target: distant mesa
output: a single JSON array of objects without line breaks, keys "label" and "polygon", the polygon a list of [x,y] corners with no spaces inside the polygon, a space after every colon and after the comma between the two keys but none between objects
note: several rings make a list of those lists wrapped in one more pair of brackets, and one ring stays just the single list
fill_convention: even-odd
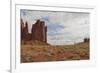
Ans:
[{"label": "distant mesa", "polygon": [[90,39],[88,38],[84,38],[84,42],[90,42]]},{"label": "distant mesa", "polygon": [[38,19],[35,24],[32,25],[31,33],[29,33],[28,29],[28,25],[27,20],[24,24],[23,19],[21,19],[21,40],[26,41],[33,41],[37,40],[38,41],[47,43],[47,26],[45,26],[45,22],[43,21],[41,21]]}]

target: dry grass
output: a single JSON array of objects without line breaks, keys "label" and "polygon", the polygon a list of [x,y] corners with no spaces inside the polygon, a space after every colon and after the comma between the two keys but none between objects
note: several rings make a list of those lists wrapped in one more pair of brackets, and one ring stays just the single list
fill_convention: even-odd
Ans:
[{"label": "dry grass", "polygon": [[58,46],[42,45],[38,45],[28,44],[22,44],[21,47],[21,63],[37,62],[52,61],[59,61],[74,60],[84,60],[89,59],[89,43],[88,42],[86,43],[82,43],[74,45],[70,45]]}]

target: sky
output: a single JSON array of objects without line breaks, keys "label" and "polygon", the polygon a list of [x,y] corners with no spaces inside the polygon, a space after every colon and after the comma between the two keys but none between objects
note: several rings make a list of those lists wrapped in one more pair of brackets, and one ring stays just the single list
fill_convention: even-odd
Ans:
[{"label": "sky", "polygon": [[27,20],[28,24],[29,28],[28,28],[30,33],[31,33],[31,29],[32,25],[33,24],[35,23],[37,19],[39,19],[43,21],[45,21],[45,25],[47,26],[47,42],[52,45],[63,45],[74,44],[79,42],[83,42],[84,37],[85,38],[89,38],[90,34],[89,29],[89,13],[81,12],[82,13],[78,12],[68,12],[52,11],[41,11],[29,10],[21,9],[20,11],[20,15],[24,22],[24,24]]}]

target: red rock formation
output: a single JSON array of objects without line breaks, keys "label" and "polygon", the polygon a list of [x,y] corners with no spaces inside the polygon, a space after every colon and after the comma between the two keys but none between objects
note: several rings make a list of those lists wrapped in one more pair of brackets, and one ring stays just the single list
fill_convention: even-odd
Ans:
[{"label": "red rock formation", "polygon": [[84,38],[84,42],[89,42],[91,40],[88,38]]},{"label": "red rock formation", "polygon": [[21,20],[21,40],[34,40],[32,41],[37,40],[42,42],[46,42],[47,44],[47,26],[45,26],[45,22],[43,21],[37,20],[35,24],[32,25],[31,33],[28,32],[28,23],[26,21],[25,25],[22,19]]},{"label": "red rock formation", "polygon": [[20,24],[21,22],[21,38],[23,41],[23,35],[24,23],[22,19],[21,20]]},{"label": "red rock formation", "polygon": [[47,44],[47,26],[45,26],[45,41]]},{"label": "red rock formation", "polygon": [[[34,24],[33,24],[32,28],[31,32],[32,30],[32,40],[36,40],[44,42],[47,42],[46,38],[47,34],[46,36],[47,30],[46,32],[47,27],[45,26],[45,22],[44,21],[36,20],[38,21]],[[45,27],[46,27],[46,28],[45,29]]]}]

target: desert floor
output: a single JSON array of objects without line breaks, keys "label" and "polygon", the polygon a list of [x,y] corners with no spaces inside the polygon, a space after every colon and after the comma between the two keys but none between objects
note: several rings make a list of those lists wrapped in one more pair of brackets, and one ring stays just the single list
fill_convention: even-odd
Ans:
[{"label": "desert floor", "polygon": [[69,61],[76,60],[85,60],[89,59],[89,42],[85,42],[87,43],[81,43],[73,45],[66,45],[58,46],[44,45],[46,44],[43,45],[39,45],[35,44],[37,45],[31,44],[21,44],[21,63],[37,62],[41,62],[56,61],[67,61],[71,60]]}]

